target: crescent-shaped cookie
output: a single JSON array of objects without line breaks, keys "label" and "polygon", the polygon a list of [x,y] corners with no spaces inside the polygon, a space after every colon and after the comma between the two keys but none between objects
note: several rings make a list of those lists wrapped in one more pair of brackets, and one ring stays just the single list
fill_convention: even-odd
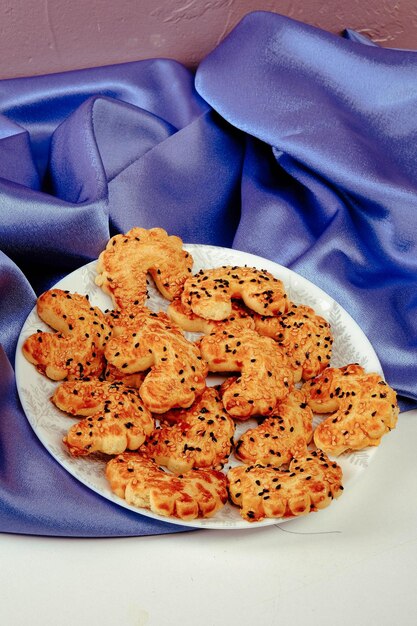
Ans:
[{"label": "crescent-shaped cookie", "polygon": [[23,345],[23,355],[43,374],[55,381],[78,379],[85,377],[99,375],[104,368],[104,348],[111,333],[111,323],[105,314],[97,307],[91,306],[87,296],[59,289],[51,289],[42,294],[37,300],[37,313],[42,320],[57,332],[55,333],[39,331],[28,338]]},{"label": "crescent-shaped cookie", "polygon": [[286,310],[287,296],[282,282],[267,271],[248,267],[225,266],[218,268],[202,270],[185,281],[181,296],[181,300],[184,307],[189,309],[195,314],[206,319],[215,320],[224,320],[232,315],[232,299],[241,299],[248,308],[263,315],[275,315]]},{"label": "crescent-shaped cookie", "polygon": [[338,464],[329,460],[324,452],[319,450],[306,453],[291,462],[288,469],[261,465],[239,466],[232,468],[228,473],[229,494],[232,502],[240,507],[240,515],[249,522],[259,521],[265,518],[281,518],[304,515],[316,510],[325,508],[342,493],[342,470]]},{"label": "crescent-shaped cookie", "polygon": [[162,228],[147,229],[136,227],[130,230],[125,234],[116,235],[109,240],[105,250],[101,252],[98,260],[96,284],[112,297],[115,308],[125,308],[134,305],[142,306],[147,300],[147,277],[148,273],[152,276],[158,289],[165,298],[171,300],[181,292],[183,283],[192,271],[193,260],[191,255],[183,249],[183,242],[179,237],[170,235]]},{"label": "crescent-shaped cookie", "polygon": [[127,503],[135,507],[148,509],[159,515],[188,521],[193,519],[211,517],[224,506],[228,497],[226,476],[217,470],[211,469],[192,470],[179,476],[168,473],[159,468],[155,462],[138,454],[125,454],[116,457],[107,463],[106,476],[112,490],[120,497],[124,498]]},{"label": "crescent-shaped cookie", "polygon": [[63,441],[71,455],[75,457],[84,456],[97,452],[102,452],[106,454],[118,454],[127,450],[137,450],[154,429],[154,421],[151,414],[144,406],[136,390],[127,387],[122,383],[113,383],[103,382],[96,379],[84,381],[68,381],[61,384],[56,390],[52,398],[55,405],[62,410],[72,415],[89,416],[70,428]]},{"label": "crescent-shaped cookie", "polygon": [[268,417],[259,425],[244,432],[238,441],[235,448],[235,456],[245,464],[256,464],[280,466],[289,463],[293,457],[298,457],[306,453],[308,444],[311,440],[313,433],[313,414],[306,402],[305,395],[300,390],[294,389],[279,405],[277,414]]},{"label": "crescent-shaped cookie", "polygon": [[135,309],[135,314],[128,310],[110,313],[113,326],[113,335],[106,347],[105,356],[109,364],[125,375],[150,369],[139,389],[140,397],[151,412],[161,414],[173,408],[189,407],[205,389],[208,369],[202,358],[198,347],[186,339],[179,328],[172,322],[165,313],[153,313],[145,307]]},{"label": "crescent-shaped cookie", "polygon": [[254,315],[255,330],[262,335],[271,337],[284,348],[294,369],[294,375],[297,383],[300,379],[306,380],[318,375],[324,369],[328,366],[331,358],[333,339],[329,323],[309,306],[289,303],[287,311],[278,316],[266,316]]},{"label": "crescent-shaped cookie", "polygon": [[308,404],[315,413],[327,413],[331,414],[318,425],[314,432],[314,443],[328,453],[337,456],[348,450],[360,450],[366,447],[379,445],[382,437],[396,426],[399,410],[395,391],[376,373],[366,373],[363,367],[355,363],[339,368],[327,368],[317,377],[303,385]]},{"label": "crescent-shaped cookie", "polygon": [[227,461],[233,447],[234,423],[224,410],[219,393],[214,387],[208,387],[198,399],[187,409],[178,409],[170,411],[160,416],[161,427],[155,430],[142,446],[140,451],[143,455],[153,459],[159,465],[163,465],[173,472],[179,474],[197,468],[210,468],[221,469]]},{"label": "crescent-shaped cookie", "polygon": [[279,404],[289,393],[293,385],[293,377],[292,370],[288,366],[285,354],[271,338],[261,336],[254,330],[228,325],[224,327],[220,327],[214,332],[201,338],[199,343],[202,356],[207,363],[210,371],[215,372],[240,372],[240,376],[226,381],[222,386],[222,398],[225,409],[234,418],[244,420],[254,415],[270,415],[275,412]]}]

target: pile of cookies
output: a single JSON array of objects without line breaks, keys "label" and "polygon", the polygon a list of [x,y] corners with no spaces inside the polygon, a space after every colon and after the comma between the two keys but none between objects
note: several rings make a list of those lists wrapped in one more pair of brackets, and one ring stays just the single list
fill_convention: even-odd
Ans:
[{"label": "pile of cookies", "polygon": [[[399,413],[395,393],[377,373],[368,373],[356,363],[337,368],[330,366],[333,340],[330,324],[310,307],[290,302],[282,282],[267,271],[249,267],[227,266],[205,269],[193,275],[193,259],[179,237],[168,235],[162,228],[133,228],[128,233],[112,237],[98,259],[96,283],[111,297],[115,309],[103,311],[91,304],[87,296],[58,289],[47,290],[37,301],[37,314],[54,332],[37,331],[23,343],[23,354],[42,374],[59,383],[51,400],[59,409],[81,419],[69,429],[62,443],[74,458],[98,453],[107,455],[106,476],[112,491],[131,505],[167,517],[185,520],[214,516],[229,500],[248,522],[306,514],[325,507],[342,493],[342,470],[334,458],[346,451],[379,445],[382,436],[395,427]],[[170,301],[166,312],[154,313],[147,306],[147,281],[149,274],[163,297]],[[252,417],[257,424],[236,437],[235,428]],[[223,384],[208,386],[209,372],[223,373]],[[313,414],[326,415],[314,429]],[[186,332],[201,333],[196,341],[188,340]]]}]

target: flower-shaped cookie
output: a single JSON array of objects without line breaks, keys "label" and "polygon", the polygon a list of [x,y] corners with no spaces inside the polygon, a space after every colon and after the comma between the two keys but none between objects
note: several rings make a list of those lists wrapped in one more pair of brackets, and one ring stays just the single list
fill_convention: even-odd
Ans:
[{"label": "flower-shaped cookie", "polygon": [[329,460],[327,456],[320,450],[305,453],[305,454],[291,461],[288,469],[261,465],[239,466],[232,468],[228,473],[229,492],[232,502],[240,507],[240,514],[246,520],[252,522],[261,520],[265,518],[279,518],[304,515],[316,510],[326,508],[333,499],[339,497],[343,489],[342,484],[342,471],[339,465]]},{"label": "flower-shaped cookie", "polygon": [[202,356],[207,363],[210,371],[215,372],[241,372],[240,377],[227,379],[221,388],[224,407],[232,417],[242,420],[247,419],[253,415],[270,415],[275,412],[279,404],[289,393],[293,385],[293,377],[292,370],[288,366],[285,354],[271,338],[260,336],[256,331],[227,324],[209,335],[203,336],[199,343]]},{"label": "flower-shaped cookie", "polygon": [[198,347],[186,339],[179,328],[163,313],[153,313],[145,307],[138,307],[133,314],[130,309],[110,313],[113,326],[113,335],[106,347],[105,356],[109,364],[124,374],[130,374],[150,369],[139,389],[140,396],[148,409],[155,413],[164,413],[173,408],[189,407],[205,389],[208,369],[200,354]]},{"label": "flower-shaped cookie", "polygon": [[178,474],[197,468],[210,468],[221,469],[229,457],[233,445],[234,423],[224,410],[218,391],[213,387],[208,387],[198,399],[187,409],[177,409],[161,415],[161,427],[155,430],[141,447],[140,451],[143,455],[151,458],[159,465],[165,466],[171,471]]},{"label": "flower-shaped cookie", "polygon": [[206,319],[217,320],[224,320],[232,315],[232,299],[241,299],[248,308],[263,315],[275,315],[286,310],[287,296],[282,282],[266,271],[248,267],[223,266],[219,268],[202,270],[185,281],[181,299],[183,306],[189,309],[195,314]]},{"label": "flower-shaped cookie", "polygon": [[279,405],[277,414],[266,418],[260,425],[244,432],[237,443],[235,449],[235,455],[238,459],[247,464],[256,464],[281,466],[288,463],[294,457],[298,457],[306,453],[308,444],[311,440],[313,433],[313,413],[306,403],[304,394],[300,390],[294,389]]},{"label": "flower-shaped cookie", "polygon": [[149,509],[156,514],[186,520],[212,516],[225,505],[228,497],[226,476],[217,470],[211,469],[192,470],[179,476],[171,474],[160,469],[155,462],[135,453],[126,453],[116,457],[107,464],[106,475],[112,490],[120,497],[125,499],[127,503],[135,507]]},{"label": "flower-shaped cookie", "polygon": [[127,450],[137,450],[143,443],[145,439],[154,429],[154,421],[151,414],[144,406],[136,390],[127,387],[122,383],[110,383],[94,379],[79,381],[68,381],[61,384],[56,390],[52,398],[55,405],[62,410],[72,415],[89,416],[71,427],[63,441],[72,456],[77,457],[99,452],[110,454],[118,454]]},{"label": "flower-shaped cookie", "polygon": [[255,328],[261,335],[270,337],[277,341],[286,351],[294,370],[295,378],[297,382],[301,379],[307,380],[317,375],[328,366],[331,358],[333,339],[329,323],[309,306],[289,303],[287,311],[281,315],[273,316],[254,315]]},{"label": "flower-shaped cookie", "polygon": [[98,259],[96,284],[112,297],[115,306],[120,309],[135,305],[141,306],[146,302],[147,294],[147,273],[151,275],[157,287],[164,297],[170,300],[180,293],[183,283],[192,271],[193,260],[191,255],[183,249],[183,242],[178,236],[169,236],[166,231],[161,228],[153,228],[148,230],[137,227],[131,229],[124,235],[120,234],[112,237]]},{"label": "flower-shaped cookie", "polygon": [[351,364],[341,368],[327,368],[317,377],[305,383],[303,387],[309,405],[314,413],[332,413],[321,422],[314,431],[314,443],[328,453],[338,456],[347,450],[360,450],[366,447],[379,445],[382,437],[396,426],[399,411],[395,391],[376,373],[366,373],[363,367],[356,364]]},{"label": "flower-shaped cookie", "polygon": [[76,379],[100,374],[104,366],[103,354],[105,345],[111,334],[111,322],[99,308],[92,306],[86,296],[58,289],[51,289],[40,296],[37,301],[37,311],[40,318],[52,328],[59,332],[53,333],[39,331],[28,338],[23,345],[23,355],[42,373],[53,380]]}]

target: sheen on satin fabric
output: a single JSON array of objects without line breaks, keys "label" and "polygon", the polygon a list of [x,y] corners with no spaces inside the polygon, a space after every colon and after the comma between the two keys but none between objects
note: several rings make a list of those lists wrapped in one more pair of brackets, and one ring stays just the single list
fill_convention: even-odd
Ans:
[{"label": "sheen on satin fabric", "polygon": [[417,405],[417,392],[414,375],[417,364],[417,176],[416,171],[417,53],[388,50],[365,44],[350,30],[341,38],[269,12],[249,14],[199,66],[196,77],[175,61],[160,59],[0,82],[0,532],[93,537],[143,535],[184,531],[184,527],[151,519],[117,507],[81,485],[50,457],[30,428],[17,398],[13,368],[15,348],[20,329],[35,302],[36,296],[66,274],[97,257],[111,235],[136,226],[160,226],[190,242],[230,246],[264,256],[296,270],[326,290],[350,312],[374,344],[389,383],[400,393],[403,408]]},{"label": "sheen on satin fabric", "polygon": [[195,84],[200,95],[233,126],[242,130],[247,138],[242,176],[241,218],[233,243],[234,247],[268,257],[300,273],[320,286],[345,307],[369,337],[381,361],[387,379],[403,398],[401,407],[416,406],[417,388],[415,374],[417,361],[417,52],[386,50],[356,41],[351,31],[345,32],[345,39],[281,16],[259,11],[246,17],[237,27],[199,66]]}]

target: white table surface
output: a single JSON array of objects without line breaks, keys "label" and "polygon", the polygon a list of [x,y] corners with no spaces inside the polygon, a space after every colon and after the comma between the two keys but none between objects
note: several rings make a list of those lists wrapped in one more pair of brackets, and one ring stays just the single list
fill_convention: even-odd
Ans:
[{"label": "white table surface", "polygon": [[163,536],[113,539],[63,539],[8,535],[0,535],[0,624],[4,626],[57,626],[95,624],[102,626],[160,626],[285,625],[309,624],[332,625],[400,626],[417,625],[417,410],[400,415],[397,429],[385,437],[371,464],[350,489],[327,509],[277,526],[237,531],[200,531]]}]

